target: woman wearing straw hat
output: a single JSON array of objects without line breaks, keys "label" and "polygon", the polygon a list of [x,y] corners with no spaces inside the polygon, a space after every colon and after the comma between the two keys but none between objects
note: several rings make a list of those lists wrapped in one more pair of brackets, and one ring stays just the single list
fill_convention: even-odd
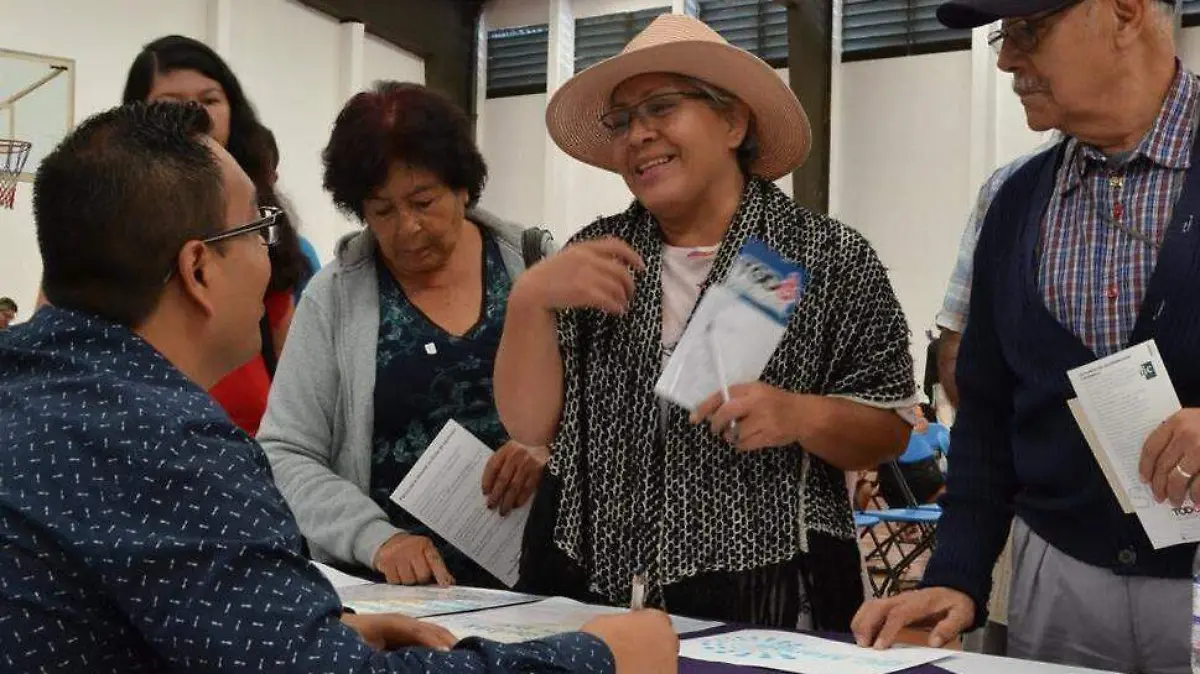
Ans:
[{"label": "woman wearing straw hat", "polygon": [[[575,76],[554,95],[547,110],[548,131],[563,150],[581,161],[621,174],[636,199],[627,211],[586,226],[560,254],[533,267],[514,284],[493,380],[500,415],[515,441],[553,446],[526,533],[522,577],[526,589],[618,604],[629,602],[633,575],[646,578],[649,603],[685,615],[774,626],[845,630],[862,598],[859,555],[842,471],[872,467],[902,450],[908,426],[895,411],[916,403],[907,325],[882,265],[864,238],[845,226],[799,207],[770,182],[799,167],[810,148],[809,122],[794,94],[765,62],[727,43],[699,20],[664,14],[631,42],[622,53]],[[732,386],[728,403],[715,396],[694,414],[657,400],[652,388],[695,303],[709,285],[724,279],[743,241],[754,236],[810,273],[809,285],[760,381]]]}]

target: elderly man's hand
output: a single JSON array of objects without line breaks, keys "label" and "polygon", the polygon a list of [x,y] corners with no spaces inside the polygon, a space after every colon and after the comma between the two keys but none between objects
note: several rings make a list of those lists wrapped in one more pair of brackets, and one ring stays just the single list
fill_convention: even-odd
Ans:
[{"label": "elderly man's hand", "polygon": [[886,649],[892,647],[903,629],[912,626],[932,626],[928,645],[939,649],[970,628],[975,614],[975,604],[969,596],[959,591],[944,587],[929,587],[900,594],[892,597],[867,601],[862,605],[851,623],[851,629],[859,646]]},{"label": "elderly man's hand", "polygon": [[1200,408],[1182,409],[1160,425],[1147,439],[1143,448],[1139,469],[1142,480],[1150,486],[1156,499],[1160,502],[1167,500],[1177,508],[1189,496],[1195,502],[1200,502],[1200,482],[1196,479],[1200,469]]}]

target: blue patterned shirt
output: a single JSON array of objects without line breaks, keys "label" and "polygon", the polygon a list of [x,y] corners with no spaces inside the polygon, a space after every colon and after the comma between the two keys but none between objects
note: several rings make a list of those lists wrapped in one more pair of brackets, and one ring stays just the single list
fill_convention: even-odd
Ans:
[{"label": "blue patterned shirt", "polygon": [[205,392],[129,329],[73,312],[47,306],[29,322],[0,334],[0,671],[149,672],[275,671],[282,672],[455,672],[477,674],[515,672],[613,672],[609,649],[593,636],[576,633],[525,644],[503,645],[469,638],[450,653],[417,648],[381,653],[370,648],[339,620],[341,605],[332,587],[300,554],[300,532],[273,482],[265,455],[254,441],[232,424]]}]

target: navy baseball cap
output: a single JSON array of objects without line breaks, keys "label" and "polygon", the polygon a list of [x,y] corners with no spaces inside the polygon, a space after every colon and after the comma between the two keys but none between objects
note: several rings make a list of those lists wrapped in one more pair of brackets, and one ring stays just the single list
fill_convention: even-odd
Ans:
[{"label": "navy baseball cap", "polygon": [[[966,29],[986,25],[1001,19],[1031,16],[1064,8],[1082,0],[951,0],[939,6],[937,10],[937,18],[944,25],[953,29]],[[1161,0],[1174,6],[1174,0]]]}]

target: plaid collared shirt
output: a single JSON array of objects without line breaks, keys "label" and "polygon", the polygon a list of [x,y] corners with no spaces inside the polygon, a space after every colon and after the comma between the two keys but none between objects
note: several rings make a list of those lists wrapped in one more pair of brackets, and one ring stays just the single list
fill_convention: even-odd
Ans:
[{"label": "plaid collared shirt", "polygon": [[1190,162],[1200,91],[1196,76],[1180,66],[1154,126],[1131,153],[1124,157],[1107,158],[1095,148],[1070,139],[1043,224],[1040,243],[1039,285],[1044,302],[1054,316],[1101,357],[1123,349],[1131,334]]}]

